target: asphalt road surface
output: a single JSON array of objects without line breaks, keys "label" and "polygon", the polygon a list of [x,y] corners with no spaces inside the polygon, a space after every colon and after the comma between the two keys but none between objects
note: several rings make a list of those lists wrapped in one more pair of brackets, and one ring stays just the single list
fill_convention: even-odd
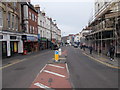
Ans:
[{"label": "asphalt road surface", "polygon": [[118,70],[116,69],[111,68],[104,65],[91,59],[83,54],[82,55],[83,50],[82,52],[79,48],[73,48],[75,47],[67,46],[69,47],[65,48],[67,51],[68,52],[67,61],[70,73],[71,80],[73,84],[73,87],[76,88],[118,88]]},{"label": "asphalt road surface", "polygon": [[32,83],[36,77],[37,75],[40,71],[45,65],[48,61],[49,60],[53,58],[53,51],[46,51],[48,52],[44,52],[37,54],[39,56],[33,57],[35,56],[26,57],[26,60],[22,62],[15,64],[9,67],[3,69],[2,72],[3,83],[2,84],[3,88],[29,88]]},{"label": "asphalt road surface", "polygon": [[[62,51],[67,50],[67,61],[68,67],[70,74],[70,78],[72,82],[73,87],[76,88],[118,88],[118,70],[116,69],[111,68],[104,65],[91,59],[83,54],[82,55],[82,51],[78,48],[75,48],[70,46],[66,47],[63,47]],[[53,51],[47,51],[42,53],[41,53],[35,57],[33,56],[29,56],[25,58],[26,60],[8,67],[7,67],[2,70],[3,72],[3,88],[29,88],[32,82],[33,82],[37,75],[40,71],[45,65],[48,61],[48,60],[52,59],[54,54]]]}]

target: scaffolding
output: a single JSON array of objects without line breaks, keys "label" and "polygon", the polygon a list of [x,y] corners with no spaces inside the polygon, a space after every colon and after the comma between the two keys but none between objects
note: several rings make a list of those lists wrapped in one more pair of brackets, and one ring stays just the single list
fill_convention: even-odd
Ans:
[{"label": "scaffolding", "polygon": [[95,13],[95,18],[94,18],[89,22],[89,26],[88,27],[92,28],[92,32],[90,34],[86,35],[86,40],[88,45],[92,45],[94,48],[94,50],[99,54],[97,55],[107,54],[110,44],[111,43],[113,43],[115,47],[115,54],[118,58],[120,55],[120,2],[119,0],[114,2],[114,0],[113,0],[106,5],[104,5],[104,7],[107,6],[107,7],[103,9],[103,7],[100,13],[99,11],[96,15]]}]

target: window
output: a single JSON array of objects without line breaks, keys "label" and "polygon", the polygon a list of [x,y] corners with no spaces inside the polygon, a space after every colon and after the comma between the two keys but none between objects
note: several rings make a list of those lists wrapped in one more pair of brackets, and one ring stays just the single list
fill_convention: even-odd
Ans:
[{"label": "window", "polygon": [[32,33],[35,33],[35,28],[33,26],[33,30]]},{"label": "window", "polygon": [[29,12],[29,19],[31,19],[31,12]]},{"label": "window", "polygon": [[12,15],[12,28],[14,28],[14,15]]},{"label": "window", "polygon": [[34,14],[32,14],[32,19],[34,22]]},{"label": "window", "polygon": [[18,31],[18,16],[16,16],[16,31]]},{"label": "window", "polygon": [[44,21],[43,23],[43,28],[44,26]]},{"label": "window", "polygon": [[9,11],[8,13],[8,28],[10,28],[10,19],[11,15]]},{"label": "window", "polygon": [[42,26],[42,21],[40,19],[40,26]]},{"label": "window", "polygon": [[17,5],[17,3],[15,2],[13,2],[13,6],[16,7]]},{"label": "window", "polygon": [[34,14],[34,20],[36,23],[36,16]]},{"label": "window", "polygon": [[30,32],[29,33],[33,32],[32,31],[32,26],[30,26]]},{"label": "window", "polygon": [[0,27],[3,26],[3,21],[2,18],[3,20],[2,14],[2,10],[0,10]]},{"label": "window", "polygon": [[37,22],[37,16],[35,16],[35,22]]}]

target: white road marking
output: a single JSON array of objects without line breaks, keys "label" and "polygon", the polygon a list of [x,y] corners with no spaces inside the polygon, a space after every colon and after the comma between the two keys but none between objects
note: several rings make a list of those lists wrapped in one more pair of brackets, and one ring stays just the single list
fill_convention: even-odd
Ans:
[{"label": "white road marking", "polygon": [[68,70],[68,65],[66,63],[66,67],[67,71],[69,77],[70,76],[69,69]]},{"label": "white road marking", "polygon": [[44,69],[47,65],[47,63],[37,75],[33,82],[35,82],[39,75]]},{"label": "white road marking", "polygon": [[63,77],[65,77],[65,76],[57,73],[46,70],[42,71],[48,73],[58,76]]},{"label": "white road marking", "polygon": [[63,68],[63,69],[65,68],[57,65],[49,64],[47,65],[59,68]]},{"label": "white road marking", "polygon": [[34,85],[39,87],[42,88],[51,88],[49,87],[37,82],[37,83],[34,84]]}]

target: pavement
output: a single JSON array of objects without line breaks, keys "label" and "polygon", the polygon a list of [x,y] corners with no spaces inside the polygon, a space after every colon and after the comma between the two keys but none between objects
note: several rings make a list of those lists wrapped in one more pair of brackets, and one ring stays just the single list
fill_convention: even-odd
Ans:
[{"label": "pavement", "polygon": [[34,52],[27,53],[26,55],[21,54],[17,54],[13,56],[2,59],[2,66],[6,66],[5,65],[13,63],[13,62],[22,60],[36,55],[42,54],[46,52],[51,51],[50,49],[47,49],[45,50]]},{"label": "pavement", "polygon": [[101,62],[99,63],[103,63],[108,66],[113,68],[120,69],[120,59],[119,61],[120,58],[116,58],[115,56],[114,61],[111,61],[109,57],[103,54],[99,54],[99,56],[96,52],[92,51],[94,52],[91,54],[89,53],[89,49],[86,49],[85,51],[81,49],[80,49],[85,55],[89,57],[94,59],[95,60]]}]

